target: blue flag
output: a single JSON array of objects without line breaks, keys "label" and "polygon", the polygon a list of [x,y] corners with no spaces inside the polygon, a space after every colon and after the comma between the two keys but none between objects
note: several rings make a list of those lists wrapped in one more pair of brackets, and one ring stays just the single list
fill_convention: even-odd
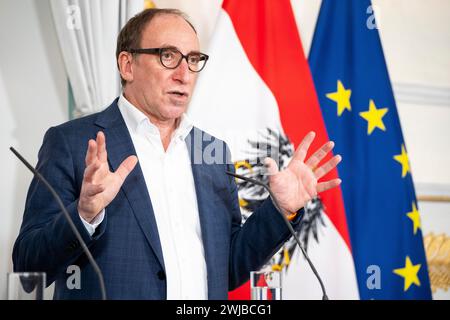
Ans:
[{"label": "blue flag", "polygon": [[310,53],[309,61],[323,116],[330,139],[336,142],[335,152],[343,155],[343,161],[338,168],[339,174],[343,181],[342,189],[360,295],[360,299],[431,299],[431,293],[418,208],[409,163],[392,89],[370,0],[323,0]]}]

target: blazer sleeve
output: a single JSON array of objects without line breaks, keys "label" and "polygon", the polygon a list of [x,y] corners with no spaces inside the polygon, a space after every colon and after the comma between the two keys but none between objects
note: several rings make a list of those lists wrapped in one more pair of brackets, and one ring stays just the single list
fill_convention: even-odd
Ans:
[{"label": "blazer sleeve", "polygon": [[[82,254],[82,249],[59,206],[44,184],[34,177],[28,191],[21,228],[13,249],[13,257],[14,271],[38,271],[47,273],[47,286],[54,281],[56,274],[64,270]],[[89,246],[102,236],[105,230],[107,219],[106,214],[102,223],[97,229],[95,234],[91,237],[85,228],[77,211],[77,206],[81,184],[75,177],[75,167],[71,149],[61,129],[57,127],[49,128],[45,135],[43,143],[39,152],[39,157],[36,169],[44,176],[59,195],[68,212],[86,244]],[[79,146],[79,152],[86,152],[87,142],[85,146]]]},{"label": "blazer sleeve", "polygon": [[[233,177],[228,180],[228,185],[230,196],[232,223],[229,274],[229,291],[238,287],[249,279],[250,271],[259,270],[281,247],[291,236],[283,218],[280,215],[269,197],[263,203],[246,221],[242,226],[241,223],[241,213],[239,205],[237,186]],[[297,217],[291,223],[294,229],[298,228],[304,212],[303,208],[298,211]],[[226,170],[235,172],[235,169],[228,156]],[[227,153],[229,156],[229,151],[227,148]]]}]

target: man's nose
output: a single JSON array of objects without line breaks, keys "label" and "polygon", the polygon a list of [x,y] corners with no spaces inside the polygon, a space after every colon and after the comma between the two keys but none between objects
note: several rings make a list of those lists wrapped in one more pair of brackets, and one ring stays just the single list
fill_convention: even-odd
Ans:
[{"label": "man's nose", "polygon": [[191,75],[191,71],[189,70],[187,61],[183,58],[180,64],[177,68],[174,69],[173,78],[173,79],[182,83],[187,83],[189,80]]}]

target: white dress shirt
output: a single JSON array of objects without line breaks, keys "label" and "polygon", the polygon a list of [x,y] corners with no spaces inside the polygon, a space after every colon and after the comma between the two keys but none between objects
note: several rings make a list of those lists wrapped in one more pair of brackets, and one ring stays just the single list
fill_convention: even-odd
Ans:
[{"label": "white dress shirt", "polygon": [[[207,271],[198,210],[197,200],[190,158],[185,139],[193,127],[185,113],[182,117],[178,127],[173,134],[169,146],[165,152],[160,135],[159,129],[149,121],[148,117],[129,102],[122,94],[118,102],[119,108],[132,139],[144,177],[153,208],[157,226],[164,259],[167,285],[167,299],[197,299],[202,300],[207,299]],[[82,219],[84,224],[90,235],[94,233],[96,228],[103,220],[106,211],[102,211],[91,224]]]}]

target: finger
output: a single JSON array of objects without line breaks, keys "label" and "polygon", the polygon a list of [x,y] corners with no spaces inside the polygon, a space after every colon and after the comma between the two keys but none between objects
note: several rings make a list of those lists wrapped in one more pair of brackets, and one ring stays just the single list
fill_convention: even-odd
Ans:
[{"label": "finger", "polygon": [[97,144],[95,140],[91,139],[88,142],[88,148],[86,153],[85,162],[86,167],[88,166],[96,160],[97,152]]},{"label": "finger", "polygon": [[85,195],[89,197],[92,197],[106,190],[104,185],[88,184],[85,188]]},{"label": "finger", "polygon": [[292,160],[299,161],[303,162],[305,158],[309,148],[315,137],[315,132],[312,131],[307,134],[298,147],[293,156]]},{"label": "finger", "polygon": [[328,141],[307,160],[305,164],[309,166],[311,168],[315,168],[320,162],[334,147],[334,142],[332,141]]},{"label": "finger", "polygon": [[101,131],[100,130],[97,134],[97,140],[96,138],[97,146],[97,155],[98,159],[102,162],[106,162],[107,160],[106,141],[106,139],[104,133]]},{"label": "finger", "polygon": [[88,182],[88,183],[92,182],[95,176],[96,172],[100,169],[101,165],[100,162],[96,161],[86,167],[84,174],[84,181]]},{"label": "finger", "polygon": [[334,179],[332,180],[318,183],[317,186],[317,192],[320,193],[325,191],[336,187],[340,185],[342,181],[341,179]]},{"label": "finger", "polygon": [[136,165],[138,161],[137,157],[133,155],[134,156],[130,156],[124,160],[116,171],[115,174],[116,174],[121,178],[122,182],[125,181],[126,178]]},{"label": "finger", "polygon": [[323,165],[316,170],[314,172],[317,179],[318,180],[324,176],[333,169],[341,162],[342,158],[340,155],[336,155]]},{"label": "finger", "polygon": [[274,175],[279,172],[278,166],[274,159],[268,157],[264,159],[264,164],[267,170],[267,175]]}]

